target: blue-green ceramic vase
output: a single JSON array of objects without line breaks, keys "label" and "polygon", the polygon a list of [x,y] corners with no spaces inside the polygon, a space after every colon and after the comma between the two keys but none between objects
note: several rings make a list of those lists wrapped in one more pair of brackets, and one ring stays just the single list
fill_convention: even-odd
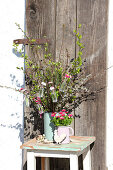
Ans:
[{"label": "blue-green ceramic vase", "polygon": [[45,112],[44,115],[44,132],[45,136],[48,141],[53,141],[54,131],[55,128],[53,123],[51,121],[52,117],[51,116],[52,113]]}]

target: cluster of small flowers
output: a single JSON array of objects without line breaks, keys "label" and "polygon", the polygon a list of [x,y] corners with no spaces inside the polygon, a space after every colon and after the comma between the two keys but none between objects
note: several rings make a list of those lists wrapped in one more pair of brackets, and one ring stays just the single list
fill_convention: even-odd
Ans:
[{"label": "cluster of small flowers", "polygon": [[65,119],[65,116],[68,116],[68,118],[72,118],[74,116],[72,114],[68,114],[68,112],[64,109],[58,113],[54,112],[52,112],[51,117],[55,117],[61,119],[61,120]]},{"label": "cluster of small flowers", "polygon": [[22,88],[18,90],[20,91],[18,92],[22,92],[24,94],[28,94],[28,91],[26,89]]},{"label": "cluster of small flowers", "polygon": [[68,74],[67,75],[66,73],[65,78],[72,78],[72,76]]},{"label": "cluster of small flowers", "polygon": [[41,98],[39,97],[35,98],[34,96],[33,100],[35,103],[40,104],[41,102]]},{"label": "cluster of small flowers", "polygon": [[[42,117],[43,112],[44,113],[43,107],[41,103],[41,98],[39,97],[35,97],[31,99],[33,100],[32,101],[36,103],[36,106],[39,112],[40,116],[41,119]],[[27,95],[29,101],[29,93],[26,89],[22,88],[18,91],[22,92],[24,95]],[[24,98],[24,100],[25,100],[25,99]]]},{"label": "cluster of small flowers", "polygon": [[[39,97],[34,97],[32,100],[37,104],[41,104],[41,98]],[[29,93],[26,89],[22,88],[18,91],[21,92],[24,94],[26,93],[28,95]],[[29,97],[30,96],[28,96],[28,97]]]}]

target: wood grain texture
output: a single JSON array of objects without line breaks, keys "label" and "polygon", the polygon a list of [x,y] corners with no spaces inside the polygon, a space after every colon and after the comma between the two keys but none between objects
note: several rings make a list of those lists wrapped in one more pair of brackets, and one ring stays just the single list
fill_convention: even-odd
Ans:
[{"label": "wood grain texture", "polygon": [[[26,30],[27,36],[33,38],[33,39],[38,38],[44,38],[44,36],[48,36],[47,38],[52,41],[51,42],[49,48],[52,52],[54,58],[55,48],[55,8],[54,10],[55,6],[54,0],[46,0],[48,1],[40,0],[27,0],[26,3]],[[37,114],[33,112],[33,110],[26,109],[25,129],[28,131],[28,136],[30,136],[31,135],[31,139],[34,135],[36,135],[35,131],[38,129],[43,133],[43,127],[41,123],[43,121],[40,121],[38,116]],[[38,62],[39,59],[34,51],[28,47],[26,47],[26,53],[36,62]],[[43,57],[43,52],[41,52],[41,57]],[[35,133],[33,135],[30,134],[33,132]]]},{"label": "wood grain texture", "polygon": [[41,159],[41,170],[45,170],[45,158],[43,156]]},{"label": "wood grain texture", "polygon": [[[70,158],[70,170],[74,170],[74,169],[78,170],[78,156],[82,154],[84,154],[83,159],[84,170],[90,170],[91,165],[90,154],[90,144],[91,144],[95,141],[95,137],[74,136],[73,136],[71,136],[71,140],[74,140],[68,144],[62,144],[60,145],[53,143],[46,144],[42,143],[37,143],[37,142],[36,138],[33,139],[25,143],[21,146],[21,149],[23,149],[27,150],[28,164],[28,168],[34,168],[34,158],[38,157],[42,157],[41,160],[41,169],[45,169],[49,170],[50,169],[49,165],[49,159],[50,157],[61,158]],[[66,165],[63,167],[66,168]],[[30,163],[31,161],[31,165]],[[46,158],[43,158],[44,157]],[[68,168],[69,170],[69,167]]]},{"label": "wood grain texture", "polygon": [[88,88],[93,90],[97,90],[98,92],[94,101],[88,101],[81,104],[80,109],[77,110],[81,117],[80,119],[76,119],[75,123],[76,127],[76,135],[92,135],[96,136],[96,143],[92,151],[92,170],[106,170],[105,159],[106,161],[106,149],[105,151],[106,143],[106,110],[105,106],[106,100],[106,65],[107,37],[107,21],[108,5],[108,1],[102,0],[94,0],[96,1],[88,0],[78,0],[77,3],[77,23],[81,23],[82,24],[82,28],[81,32],[83,36],[83,41],[85,45],[84,56],[82,57],[86,58],[87,62],[86,74],[91,74],[93,75],[93,79],[89,82],[88,87]]},{"label": "wood grain texture", "polygon": [[[67,53],[68,55],[68,63],[69,63],[71,59],[75,57],[75,38],[73,32],[73,31],[76,26],[76,0],[56,0],[56,61],[59,57],[61,61],[62,60],[64,64],[65,65],[67,61]],[[55,165],[56,163],[58,168],[59,166],[59,170],[64,168],[65,166],[65,170],[69,170],[69,161],[66,160],[68,159],[59,159],[55,160]],[[71,125],[74,129],[74,121],[73,124]]]},{"label": "wood grain texture", "polygon": [[55,55],[55,27],[56,23],[55,22],[55,4],[54,0],[46,0],[48,1],[42,0],[27,0],[26,5],[26,29],[29,36],[33,38],[44,38],[42,37],[47,36],[48,39],[50,39],[51,43],[49,47],[53,55]]},{"label": "wood grain texture", "polygon": [[70,137],[71,139],[73,141],[68,144],[62,144],[60,145],[53,143],[46,144],[42,143],[38,143],[35,137],[34,139],[33,139],[25,143],[21,146],[19,147],[22,149],[37,150],[38,153],[38,150],[43,150],[46,151],[44,150],[48,151],[46,150],[52,151],[50,150],[55,151],[63,151],[67,152],[72,151],[78,153],[76,152],[80,152],[82,151],[91,145],[96,140],[95,137],[91,136],[93,137],[85,136],[87,137],[83,136],[72,136]]},{"label": "wood grain texture", "polygon": [[[48,1],[42,0],[26,0],[26,32],[28,37],[35,39],[39,38],[41,39],[45,37],[50,40],[51,43],[49,43],[49,49],[53,55],[54,58],[55,54],[55,4],[54,0],[46,0]],[[25,141],[26,141],[31,138],[32,138],[38,134],[40,133],[43,134],[43,118],[42,121],[39,117],[39,114],[35,112],[31,109],[27,108],[25,108],[25,131],[24,135],[25,137]],[[28,56],[31,56],[34,61],[38,63],[39,59],[34,51],[34,47],[33,49],[31,49],[28,47],[26,47],[26,54],[27,52]],[[37,159],[37,164],[39,164],[41,163],[39,159]],[[41,50],[41,57],[43,57],[43,53]],[[26,164],[26,156],[24,159],[25,164]],[[26,166],[25,166],[25,170],[26,170]]]},{"label": "wood grain texture", "polygon": [[57,0],[56,11],[56,57],[61,59],[62,61],[63,59],[65,64],[67,60],[67,55],[66,49],[68,50],[69,56],[69,62],[70,60],[70,59],[75,57],[75,37],[73,33],[73,31],[76,26],[76,0]]},{"label": "wood grain texture", "polygon": [[[26,0],[26,27],[28,35],[33,38],[41,38],[45,35],[47,35],[47,38],[51,40],[51,43],[49,47],[51,52],[53,53],[54,58],[58,59],[58,57],[66,62],[66,58],[62,56],[66,56],[66,49],[68,49],[70,59],[76,56],[77,51],[75,43],[75,38],[73,38],[73,30],[77,24],[82,24],[81,32],[83,36],[83,42],[85,46],[84,54],[83,58],[87,59],[86,75],[92,73],[93,77],[87,86],[92,90],[97,90],[98,92],[94,101],[88,101],[81,104],[80,108],[76,110],[76,113],[80,115],[80,118],[76,118],[75,123],[75,129],[76,135],[96,136],[96,143],[93,149],[91,154],[92,164],[92,170],[106,170],[105,158],[106,152],[105,148],[106,144],[106,133],[105,129],[106,125],[105,105],[106,95],[106,59],[107,37],[107,21],[108,5],[108,1],[104,0],[45,0]],[[33,138],[38,130],[40,130],[41,124],[38,119],[36,114],[30,116],[28,110],[27,116],[29,117],[24,121],[26,122],[25,127],[28,137]],[[69,170],[69,161],[66,159],[51,159],[50,162],[51,168],[60,170],[61,169]],[[29,54],[33,54],[28,48],[27,51]],[[37,60],[37,55],[32,56]],[[72,126],[74,127],[74,123]]]}]

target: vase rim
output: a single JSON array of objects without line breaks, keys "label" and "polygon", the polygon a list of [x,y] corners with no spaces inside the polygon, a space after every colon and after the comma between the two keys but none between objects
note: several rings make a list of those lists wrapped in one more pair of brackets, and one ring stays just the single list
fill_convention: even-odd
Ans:
[{"label": "vase rim", "polygon": [[70,125],[66,126],[55,126],[58,127],[70,127]]}]

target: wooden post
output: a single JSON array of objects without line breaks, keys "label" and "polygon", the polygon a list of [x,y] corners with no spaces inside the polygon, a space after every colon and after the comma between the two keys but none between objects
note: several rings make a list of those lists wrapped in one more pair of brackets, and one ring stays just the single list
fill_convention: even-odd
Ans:
[{"label": "wooden post", "polygon": [[45,170],[45,158],[43,157],[41,157],[41,170]]},{"label": "wooden post", "polygon": [[45,160],[45,170],[50,170],[50,166],[49,159],[51,158],[46,157]]}]

